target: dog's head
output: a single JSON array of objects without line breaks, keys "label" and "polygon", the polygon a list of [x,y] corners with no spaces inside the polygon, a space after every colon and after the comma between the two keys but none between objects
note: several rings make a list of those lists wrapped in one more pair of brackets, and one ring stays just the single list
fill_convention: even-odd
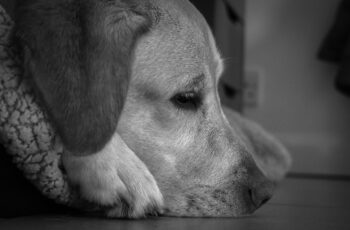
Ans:
[{"label": "dog's head", "polygon": [[223,64],[215,44],[214,38],[204,18],[188,1],[152,1],[158,8],[157,21],[146,35],[139,39],[136,44],[132,69],[131,79],[125,105],[118,124],[118,132],[131,149],[144,161],[155,177],[165,198],[167,214],[185,216],[235,216],[250,213],[259,207],[271,197],[273,185],[261,172],[256,165],[249,150],[248,142],[244,142],[245,135],[239,127],[231,127],[222,110],[218,93],[218,82],[223,69]]},{"label": "dog's head", "polygon": [[[223,65],[212,34],[202,15],[186,0],[167,0],[99,1],[89,0],[83,1],[53,0],[49,2],[44,0],[26,1],[34,10],[29,11],[23,10],[18,25],[19,35],[27,47],[26,52],[30,53],[29,69],[35,70],[35,80],[38,87],[66,148],[72,152],[94,152],[101,148],[113,134],[117,125],[117,131],[128,146],[147,166],[156,179],[165,200],[166,215],[185,216],[237,216],[253,212],[270,198],[274,187],[272,179],[278,179],[274,170],[266,170],[267,166],[283,162],[283,156],[277,153],[283,150],[265,133],[236,114],[231,115],[231,126],[222,109],[217,88]],[[274,155],[276,160],[271,161],[268,155]],[[31,21],[31,27],[26,27],[26,21]]]}]

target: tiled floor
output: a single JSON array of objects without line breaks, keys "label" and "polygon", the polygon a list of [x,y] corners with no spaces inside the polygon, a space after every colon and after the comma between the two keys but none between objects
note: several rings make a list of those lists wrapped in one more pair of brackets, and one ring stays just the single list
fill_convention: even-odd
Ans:
[{"label": "tiled floor", "polygon": [[272,200],[252,216],[238,219],[229,218],[221,219],[164,218],[158,218],[135,221],[69,217],[65,216],[44,216],[26,217],[0,220],[0,230],[15,229],[37,230],[44,229],[67,229],[86,230],[84,229],[112,230],[121,229],[126,230],[130,229],[134,230],[143,229],[192,229],[214,229],[218,230],[225,229],[236,229],[271,230],[275,229],[282,230],[287,230],[291,229],[296,230],[304,229],[311,230],[317,229],[346,230],[350,230],[350,181],[338,181],[311,179],[302,179],[288,178],[281,186]]}]

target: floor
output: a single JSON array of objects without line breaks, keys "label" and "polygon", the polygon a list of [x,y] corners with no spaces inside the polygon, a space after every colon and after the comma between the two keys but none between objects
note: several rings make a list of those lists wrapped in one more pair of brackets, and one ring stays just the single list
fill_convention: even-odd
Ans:
[{"label": "floor", "polygon": [[36,216],[6,219],[0,219],[0,230],[17,229],[35,230],[48,229],[76,229],[83,230],[92,229],[107,230],[111,229],[136,230],[140,229],[144,230],[151,229],[216,229],[248,229],[271,230],[306,229],[311,230],[315,229],[320,230],[325,229],[350,230],[350,181],[340,180],[293,178],[287,178],[281,185],[273,199],[259,210],[252,216],[238,219],[230,218],[207,219],[193,218],[155,218],[135,221],[123,220],[111,220],[79,217],[59,216],[52,215],[48,216]]}]

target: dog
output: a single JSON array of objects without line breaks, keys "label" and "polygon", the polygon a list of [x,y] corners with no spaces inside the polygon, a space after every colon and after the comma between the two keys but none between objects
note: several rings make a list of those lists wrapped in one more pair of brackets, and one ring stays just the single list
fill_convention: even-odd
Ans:
[{"label": "dog", "polygon": [[250,214],[270,199],[276,183],[290,163],[284,148],[261,128],[230,111],[229,122],[220,103],[217,86],[224,67],[212,33],[203,17],[189,1],[183,0],[28,0],[19,2],[16,12],[16,38],[22,50],[25,75],[41,100],[41,106],[48,114],[64,145],[65,152],[62,158],[64,169],[71,184],[78,189],[83,199],[104,208],[105,214],[110,217],[140,218],[150,214],[161,213],[168,216],[231,217]]}]

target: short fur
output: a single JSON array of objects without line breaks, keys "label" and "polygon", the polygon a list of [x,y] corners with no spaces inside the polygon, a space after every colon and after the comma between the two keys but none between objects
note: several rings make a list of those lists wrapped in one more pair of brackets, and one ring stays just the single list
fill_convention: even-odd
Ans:
[{"label": "short fur", "polygon": [[[222,62],[209,27],[199,12],[186,0],[136,0],[132,1],[114,0],[30,0],[22,6],[17,24],[18,34],[26,54],[27,68],[62,139],[66,152],[62,158],[70,182],[79,188],[83,198],[104,207],[106,215],[114,217],[140,217],[146,214],[164,210],[164,215],[177,216],[238,216],[252,213],[271,197],[276,181],[280,180],[290,165],[290,159],[282,146],[257,126],[234,113],[230,124],[221,107],[217,87],[223,68]],[[189,102],[182,95],[196,95]]]}]

